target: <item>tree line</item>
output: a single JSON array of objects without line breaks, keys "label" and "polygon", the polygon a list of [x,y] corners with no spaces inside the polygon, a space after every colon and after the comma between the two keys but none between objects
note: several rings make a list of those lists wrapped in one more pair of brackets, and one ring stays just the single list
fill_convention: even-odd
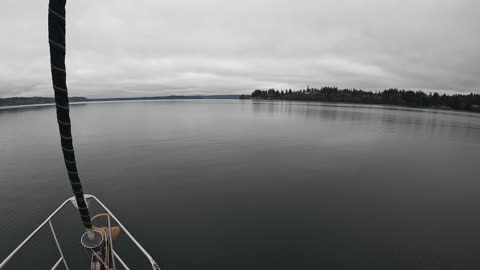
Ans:
[{"label": "tree line", "polygon": [[355,89],[340,89],[336,87],[323,87],[319,89],[307,87],[307,89],[302,89],[294,91],[290,89],[280,90],[273,89],[263,90],[256,90],[250,95],[241,95],[239,99],[249,99],[288,100],[314,101],[338,102],[368,104],[381,104],[428,108],[437,108],[480,112],[480,94],[455,94],[451,95],[435,93],[426,93],[421,91],[401,90],[395,88],[387,89],[383,91],[374,92]]}]

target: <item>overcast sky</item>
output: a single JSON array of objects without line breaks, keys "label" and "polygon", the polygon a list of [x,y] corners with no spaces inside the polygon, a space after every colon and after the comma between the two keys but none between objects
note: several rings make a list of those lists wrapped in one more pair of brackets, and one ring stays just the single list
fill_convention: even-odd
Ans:
[{"label": "overcast sky", "polygon": [[[471,91],[480,93],[480,1],[473,0],[245,0],[67,0],[67,58],[68,82],[71,95],[93,97],[167,95],[172,94],[211,94],[248,93],[257,88],[304,88],[308,85],[317,87],[329,85],[377,90],[392,87],[409,89]],[[47,31],[48,0],[0,0],[0,97],[15,96],[54,95],[51,88]]]}]

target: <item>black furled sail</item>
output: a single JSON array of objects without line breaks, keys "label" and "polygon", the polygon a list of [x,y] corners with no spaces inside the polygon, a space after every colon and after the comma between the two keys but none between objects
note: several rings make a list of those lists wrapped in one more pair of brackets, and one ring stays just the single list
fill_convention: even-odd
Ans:
[{"label": "black furled sail", "polygon": [[52,80],[55,96],[57,120],[59,128],[62,148],[65,164],[70,182],[73,190],[84,227],[88,230],[92,229],[92,225],[88,207],[85,200],[83,191],[77,168],[73,144],[72,140],[71,123],[69,113],[69,101],[66,80],[65,53],[66,54],[65,30],[66,23],[65,18],[66,12],[65,8],[66,4],[66,0],[49,0],[49,7],[48,24],[49,36],[50,56]]}]

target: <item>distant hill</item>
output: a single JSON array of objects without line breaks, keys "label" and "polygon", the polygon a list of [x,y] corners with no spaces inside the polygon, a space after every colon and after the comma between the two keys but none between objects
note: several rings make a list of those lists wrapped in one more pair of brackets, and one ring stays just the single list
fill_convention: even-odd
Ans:
[{"label": "distant hill", "polygon": [[[117,101],[140,100],[158,100],[193,99],[239,99],[239,95],[203,95],[181,96],[171,95],[173,96],[166,96],[144,97],[116,98],[97,98],[75,97],[70,97],[70,102],[84,102],[107,101]],[[55,103],[54,98],[50,97],[12,97],[8,98],[0,98],[0,106],[16,106],[23,105],[46,104],[51,104]]]}]

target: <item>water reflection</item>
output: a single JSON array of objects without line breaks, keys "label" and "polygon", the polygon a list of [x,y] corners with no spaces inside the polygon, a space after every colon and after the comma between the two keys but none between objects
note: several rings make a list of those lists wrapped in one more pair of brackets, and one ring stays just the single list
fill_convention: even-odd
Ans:
[{"label": "water reflection", "polygon": [[[71,106],[78,163],[87,193],[94,193],[123,219],[130,230],[165,268],[176,269],[356,269],[476,269],[480,263],[476,250],[480,240],[478,206],[480,202],[480,185],[477,180],[480,145],[480,119],[478,115],[424,110],[300,102],[283,102],[185,100],[179,101],[116,103]],[[0,111],[0,238],[5,243],[17,243],[71,192],[58,143],[58,134],[54,107]],[[53,246],[52,251],[36,248],[37,256],[59,255]],[[0,258],[10,252],[10,245],[0,244]],[[66,232],[73,245],[78,244],[78,236]],[[132,257],[132,269],[144,269]]]},{"label": "water reflection", "polygon": [[480,123],[480,115],[460,112],[448,112],[422,109],[398,108],[394,108],[379,106],[369,106],[324,104],[304,102],[262,101],[252,101],[252,111],[257,115],[268,115],[272,117],[282,118],[287,117],[299,120],[303,118],[308,121],[320,120],[323,125],[333,125],[337,122],[353,128],[363,128],[380,129],[386,132],[393,133],[400,131],[415,134],[423,134],[429,136],[442,136],[462,138],[472,141],[480,139],[479,135]]}]

